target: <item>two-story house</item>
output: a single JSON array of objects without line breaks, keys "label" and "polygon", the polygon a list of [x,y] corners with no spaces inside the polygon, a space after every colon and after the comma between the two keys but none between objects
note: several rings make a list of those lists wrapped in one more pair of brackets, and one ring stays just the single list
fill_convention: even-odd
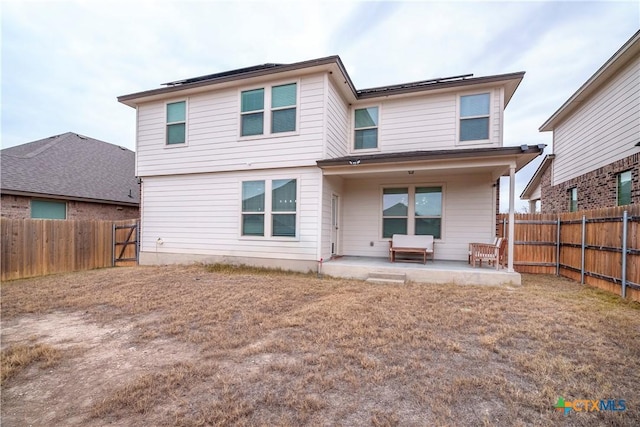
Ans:
[{"label": "two-story house", "polygon": [[546,156],[521,195],[522,199],[529,200],[532,213],[536,208],[536,203],[540,203],[539,210],[544,213],[557,213],[617,206],[640,203],[640,31],[638,31],[598,70],[540,127],[540,131],[553,131],[553,153]]},{"label": "two-story house", "polygon": [[466,260],[470,241],[490,241],[495,234],[499,177],[506,175],[513,181],[514,173],[541,153],[543,146],[503,147],[503,112],[523,77],[523,72],[485,77],[462,76],[356,90],[338,55],[290,64],[268,64],[168,83],[162,88],[121,96],[117,100],[137,109],[137,174],[142,180],[141,263],[210,262],[232,262],[307,271],[316,269],[318,260],[338,255],[387,257],[391,234],[434,235],[437,260]]}]

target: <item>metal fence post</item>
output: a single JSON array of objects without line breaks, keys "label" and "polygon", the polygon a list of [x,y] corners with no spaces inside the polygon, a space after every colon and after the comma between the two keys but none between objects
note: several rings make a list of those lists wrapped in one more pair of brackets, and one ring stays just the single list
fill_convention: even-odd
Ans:
[{"label": "metal fence post", "polygon": [[507,226],[507,219],[505,218],[503,218],[502,233],[502,237],[505,238],[509,238],[507,231],[506,224]]},{"label": "metal fence post", "polygon": [[556,276],[560,275],[559,274],[560,264],[560,227],[561,225],[560,216],[558,216],[557,221],[556,252]]},{"label": "metal fence post", "polygon": [[585,274],[585,254],[586,232],[586,217],[587,216],[583,215],[582,220],[582,230],[581,253],[581,284],[584,284],[585,282],[584,278]]},{"label": "metal fence post", "polygon": [[621,288],[621,294],[622,298],[626,298],[626,288],[627,284],[626,281],[627,273],[626,275],[627,261],[627,241],[628,213],[626,209],[623,213],[623,218],[622,241],[622,255]]}]

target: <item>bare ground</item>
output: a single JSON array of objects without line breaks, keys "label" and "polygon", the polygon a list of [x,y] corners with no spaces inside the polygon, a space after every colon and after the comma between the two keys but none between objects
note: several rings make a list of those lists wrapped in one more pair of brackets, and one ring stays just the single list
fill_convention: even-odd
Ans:
[{"label": "bare ground", "polygon": [[[552,276],[524,276],[523,286],[517,288],[425,285],[387,286],[309,276],[220,268],[209,271],[200,266],[182,267],[143,267],[110,269],[2,283],[2,425],[302,425],[637,425],[640,421],[640,305]],[[566,399],[625,399],[626,411],[572,412],[566,416],[552,407],[560,396]]]}]

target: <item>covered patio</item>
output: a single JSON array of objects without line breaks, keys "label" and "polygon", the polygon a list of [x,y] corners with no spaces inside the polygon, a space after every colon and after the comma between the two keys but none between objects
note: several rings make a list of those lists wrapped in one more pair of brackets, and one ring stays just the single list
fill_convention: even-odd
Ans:
[{"label": "covered patio", "polygon": [[365,280],[375,283],[395,283],[399,284],[410,282],[438,284],[487,285],[497,286],[506,285],[521,285],[521,275],[516,272],[511,272],[503,268],[497,269],[484,263],[481,267],[473,267],[465,261],[429,260],[426,264],[405,261],[392,263],[388,258],[378,257],[350,256],[341,256],[323,262],[319,272],[327,276]]},{"label": "covered patio", "polygon": [[[372,279],[371,275],[396,275],[406,281],[437,283],[484,284],[520,284],[520,276],[513,269],[513,240],[507,239],[507,257],[502,270],[486,267],[474,268],[466,263],[470,242],[490,243],[496,234],[496,219],[499,208],[499,179],[504,176],[509,177],[509,225],[506,236],[513,236],[515,190],[515,173],[543,152],[544,146],[524,146],[517,147],[459,148],[455,149],[354,155],[341,158],[321,160],[317,162],[323,173],[324,212],[328,213],[324,222],[322,246],[319,258],[325,258],[324,274],[340,277]],[[390,263],[387,259],[389,252],[389,241],[393,234],[420,235],[433,235],[435,263],[431,261],[424,265],[412,263]]]}]

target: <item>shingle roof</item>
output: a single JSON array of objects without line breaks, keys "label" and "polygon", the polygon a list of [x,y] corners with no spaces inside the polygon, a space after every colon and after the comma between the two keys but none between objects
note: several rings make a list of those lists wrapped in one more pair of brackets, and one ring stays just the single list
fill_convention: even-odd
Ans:
[{"label": "shingle roof", "polygon": [[134,107],[137,103],[160,99],[168,94],[180,91],[195,93],[213,85],[226,85],[246,79],[259,78],[279,73],[283,74],[313,69],[335,72],[334,76],[340,83],[344,82],[345,91],[349,93],[354,101],[433,90],[453,89],[459,87],[492,83],[502,83],[505,87],[504,107],[506,106],[526,73],[520,72],[482,77],[473,77],[473,74],[467,74],[371,88],[358,90],[354,86],[339,56],[334,55],[327,57],[286,64],[269,63],[165,83],[165,87],[119,96],[118,101],[130,106]]},{"label": "shingle roof", "polygon": [[1,178],[0,187],[3,193],[24,193],[44,196],[48,195],[76,199],[99,201],[131,205],[139,205],[139,186],[135,173],[135,153],[125,148],[74,133],[69,132],[63,134],[1,150]]}]

